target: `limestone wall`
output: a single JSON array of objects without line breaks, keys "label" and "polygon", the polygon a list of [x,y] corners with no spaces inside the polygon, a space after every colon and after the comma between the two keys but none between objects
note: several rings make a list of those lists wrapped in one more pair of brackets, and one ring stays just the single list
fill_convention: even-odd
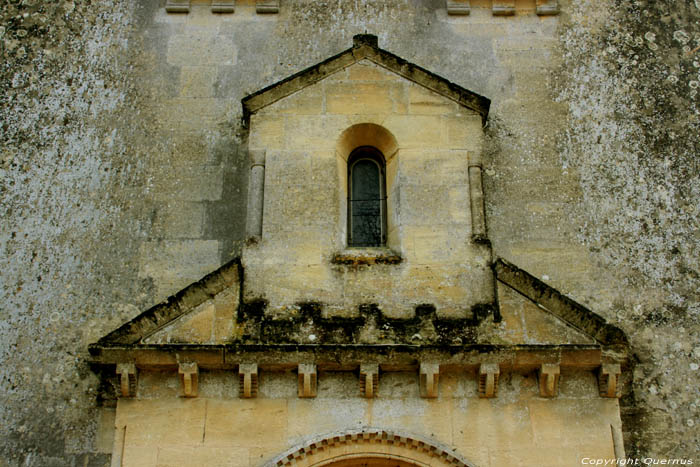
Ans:
[{"label": "limestone wall", "polygon": [[[249,150],[265,153],[262,235],[244,248],[243,265],[246,271],[245,298],[268,300],[268,313],[284,314],[297,309],[300,302],[317,302],[325,314],[356,315],[360,304],[375,303],[389,316],[412,316],[416,305],[432,302],[441,316],[463,317],[471,314],[472,308],[493,304],[494,283],[490,266],[490,248],[472,242],[471,210],[468,166],[481,163],[482,117],[476,112],[376,64],[365,58],[255,113],[250,120]],[[348,248],[348,157],[354,148],[371,145],[385,153],[387,229],[386,245],[371,250]],[[351,259],[374,255],[397,256],[394,264],[377,264],[372,267],[338,264],[337,257]]]},{"label": "limestone wall", "polygon": [[239,253],[244,237],[247,161],[242,139],[240,98],[351,46],[354,33],[377,33],[380,46],[493,100],[485,141],[487,221],[495,252],[613,321],[630,335],[636,365],[627,372],[633,378],[621,403],[628,452],[669,457],[693,456],[700,450],[698,375],[698,170],[698,1],[562,0],[560,16],[536,16],[533,1],[518,0],[514,17],[492,16],[489,0],[473,0],[470,16],[447,16],[444,1],[283,0],[279,14],[257,15],[252,0],[239,0],[234,14],[212,14],[207,2],[194,1],[189,14],[165,14],[162,1],[4,1],[0,10],[0,214],[2,309],[0,321],[0,457],[6,465],[105,465],[111,446],[96,435],[98,420],[111,424],[109,411],[100,416],[95,406],[113,404],[112,388],[101,388],[86,364],[86,345]]},{"label": "limestone wall", "polygon": [[382,373],[376,400],[359,397],[357,377],[353,373],[327,372],[319,374],[318,396],[312,400],[296,398],[297,374],[262,372],[257,399],[238,399],[235,374],[200,373],[200,397],[191,400],[179,397],[180,385],[174,373],[154,374],[141,378],[138,400],[120,399],[116,411],[115,445],[124,467],[174,466],[187,464],[197,466],[258,466],[312,439],[354,428],[376,427],[419,436],[453,449],[476,466],[529,466],[555,467],[577,465],[582,458],[614,459],[611,430],[620,428],[618,400],[599,398],[593,373],[573,371],[563,374],[560,395],[553,400],[537,397],[537,382],[534,375],[510,374],[499,383],[499,396],[495,399],[478,399],[476,376],[462,373],[442,373],[439,399],[419,399],[417,372]]}]

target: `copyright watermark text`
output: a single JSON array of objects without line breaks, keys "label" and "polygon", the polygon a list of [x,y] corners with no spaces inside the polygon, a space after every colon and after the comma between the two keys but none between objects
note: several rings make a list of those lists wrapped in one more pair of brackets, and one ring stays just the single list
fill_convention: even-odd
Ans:
[{"label": "copyright watermark text", "polygon": [[627,457],[629,458],[608,459],[583,457],[581,461],[581,465],[602,466],[643,466],[666,465],[695,465],[692,459],[676,458],[657,458],[647,457],[635,458]]}]

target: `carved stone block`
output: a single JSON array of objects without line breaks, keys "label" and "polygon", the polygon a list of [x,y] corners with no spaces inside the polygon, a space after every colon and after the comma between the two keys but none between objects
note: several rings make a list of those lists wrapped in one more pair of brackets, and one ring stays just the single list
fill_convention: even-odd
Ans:
[{"label": "carved stone block", "polygon": [[492,0],[492,14],[495,16],[510,16],[515,14],[515,0]]},{"label": "carved stone block", "polygon": [[185,363],[180,363],[178,372],[179,374],[183,389],[183,395],[188,398],[198,397],[198,380],[199,372],[197,363],[193,362],[187,362]]},{"label": "carved stone block", "polygon": [[620,397],[619,376],[621,373],[621,369],[620,364],[613,364],[607,363],[601,365],[598,377],[600,397],[615,398]]},{"label": "carved stone block", "polygon": [[362,396],[366,398],[372,398],[376,396],[378,385],[379,369],[378,364],[361,364],[360,369],[360,388]]},{"label": "carved stone block", "polygon": [[122,397],[134,397],[136,393],[137,383],[137,370],[134,363],[119,363],[116,367],[116,372],[120,377],[120,393]]},{"label": "carved stone block", "polygon": [[241,398],[253,398],[257,397],[258,385],[258,369],[257,364],[239,364],[239,393]]},{"label": "carved stone block", "polygon": [[558,390],[560,375],[560,364],[542,364],[539,373],[539,388],[541,397],[554,397],[558,394]]},{"label": "carved stone block", "polygon": [[303,398],[314,398],[317,394],[317,372],[316,365],[312,364],[298,364],[298,397]]},{"label": "carved stone block", "polygon": [[275,14],[279,12],[280,4],[280,0],[256,0],[256,12],[260,14]]},{"label": "carved stone block", "polygon": [[470,15],[470,0],[446,0],[446,7],[448,15]]},{"label": "carved stone block", "polygon": [[214,13],[234,13],[235,9],[235,0],[213,0],[211,6],[211,11]]},{"label": "carved stone block", "polygon": [[550,15],[556,15],[560,12],[558,0],[536,0],[536,14],[541,16]]},{"label": "carved stone block", "polygon": [[190,0],[167,0],[165,7],[166,12],[173,13],[188,13],[190,10]]},{"label": "carved stone block", "polygon": [[420,396],[424,398],[438,398],[438,393],[439,369],[439,364],[435,364],[421,363],[419,372],[420,374]]},{"label": "carved stone block", "polygon": [[479,397],[484,398],[492,398],[496,396],[498,387],[498,382],[500,371],[499,365],[494,363],[485,363],[480,365],[479,372],[479,382],[478,387]]}]

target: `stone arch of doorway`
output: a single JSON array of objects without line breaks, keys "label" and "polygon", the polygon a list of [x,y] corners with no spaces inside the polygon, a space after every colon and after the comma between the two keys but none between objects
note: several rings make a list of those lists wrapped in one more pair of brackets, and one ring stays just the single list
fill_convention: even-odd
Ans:
[{"label": "stone arch of doorway", "polygon": [[462,467],[476,467],[473,463],[469,462],[457,453],[447,447],[433,441],[411,434],[379,429],[364,429],[324,435],[303,443],[294,447],[265,464],[264,467],[283,467],[287,466],[304,467]]}]

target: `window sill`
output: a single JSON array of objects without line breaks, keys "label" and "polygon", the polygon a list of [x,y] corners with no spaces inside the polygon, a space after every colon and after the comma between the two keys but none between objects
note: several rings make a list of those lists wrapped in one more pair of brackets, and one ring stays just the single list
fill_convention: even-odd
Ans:
[{"label": "window sill", "polygon": [[343,265],[363,265],[386,264],[400,264],[403,260],[400,254],[386,247],[349,247],[333,256],[331,263]]}]

